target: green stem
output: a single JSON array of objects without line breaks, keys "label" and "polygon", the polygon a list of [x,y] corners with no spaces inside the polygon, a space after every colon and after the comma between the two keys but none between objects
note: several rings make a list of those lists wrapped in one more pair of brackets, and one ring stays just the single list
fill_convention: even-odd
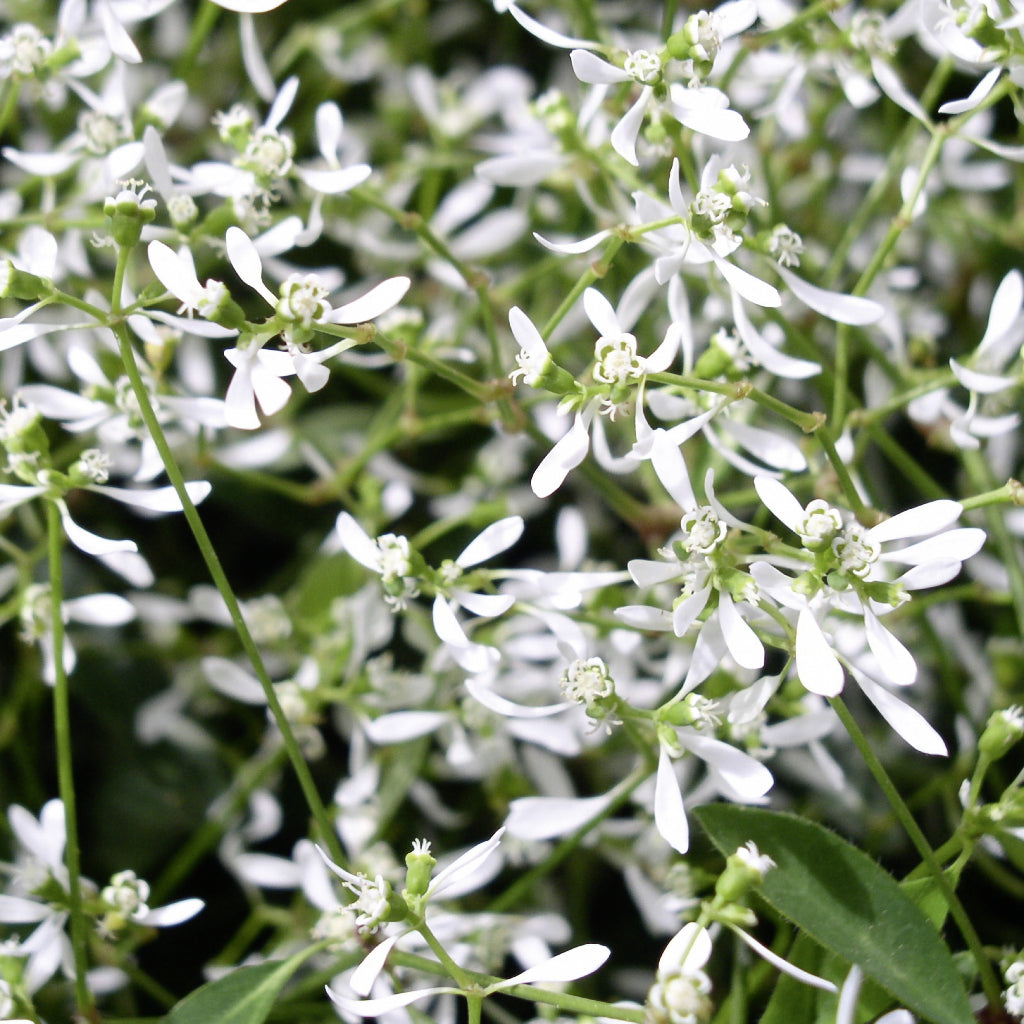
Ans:
[{"label": "green stem", "polygon": [[965,909],[924,834],[842,698],[834,697],[829,700],[876,781],[934,879],[968,947],[977,967],[986,999],[993,1011],[1001,1006],[1001,989],[991,963]]},{"label": "green stem", "polygon": [[435,936],[424,920],[415,928],[423,937],[448,974],[463,991],[470,989],[473,983],[469,976],[451,957],[444,948],[443,944]]},{"label": "green stem", "polygon": [[[600,1018],[604,1017],[639,1024],[644,1024],[646,1011],[642,1008],[626,1006],[539,988],[529,985],[510,986],[497,989],[503,995],[510,995],[536,1003],[555,1006],[564,1011]],[[447,972],[443,965],[424,957],[398,950],[390,954],[389,961],[397,965],[411,968],[428,974],[444,976]],[[464,974],[470,984],[486,989],[502,984],[503,979],[473,971],[463,970]]]},{"label": "green stem", "polygon": [[[1024,636],[1024,568],[1021,561],[1020,546],[1007,527],[1002,509],[986,503],[985,510],[986,524],[990,538],[998,550],[1001,561],[1006,570],[1019,634]],[[992,474],[984,455],[978,451],[964,451],[962,455],[963,463],[972,487],[980,492],[989,492],[993,483]]]},{"label": "green stem", "polygon": [[185,48],[175,68],[175,77],[186,81],[203,46],[216,24],[223,9],[216,3],[207,0],[200,5],[199,11],[193,21],[190,35]]},{"label": "green stem", "polygon": [[87,1020],[94,1016],[94,1005],[86,981],[89,926],[83,911],[82,899],[80,847],[77,826],[77,813],[73,766],[68,676],[64,666],[65,636],[63,617],[63,586],[62,553],[64,533],[60,510],[56,501],[46,501],[47,514],[50,594],[51,600],[51,638],[54,673],[53,706],[57,761],[58,789],[63,804],[66,834],[65,857],[69,879],[68,886],[72,949],[75,971],[74,985],[76,1003],[80,1017]]},{"label": "green stem", "polygon": [[0,138],[2,138],[9,120],[16,107],[19,91],[19,83],[14,79],[9,79],[4,86],[4,94],[2,106],[0,109]]},{"label": "green stem", "polygon": [[212,580],[224,601],[240,641],[260,683],[307,804],[316,822],[318,830],[332,858],[339,864],[344,863],[344,854],[289,721],[284,713],[258,648],[245,621],[240,606],[194,503],[188,494],[183,476],[153,408],[148,391],[140,373],[129,333],[123,322],[116,322],[110,326],[117,340],[123,364],[139,405],[141,415],[159,452],[168,477],[182,504],[184,514]]}]

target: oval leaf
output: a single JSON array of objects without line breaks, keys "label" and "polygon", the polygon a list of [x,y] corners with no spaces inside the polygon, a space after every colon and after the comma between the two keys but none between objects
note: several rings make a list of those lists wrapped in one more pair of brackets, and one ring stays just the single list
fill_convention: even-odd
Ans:
[{"label": "oval leaf", "polygon": [[938,1024],[970,1024],[975,1020],[949,950],[930,921],[896,881],[868,856],[822,826],[793,815],[740,806],[711,803],[693,812],[718,848],[727,856],[750,839],[777,863],[758,889],[769,905],[803,929],[811,938],[861,969],[902,1004],[922,1018]]},{"label": "oval leaf", "polygon": [[214,1021],[218,1024],[262,1024],[272,1008],[282,988],[304,960],[322,947],[313,945],[287,960],[242,967],[197,989],[175,1006],[165,1018],[165,1024],[209,1024]]}]

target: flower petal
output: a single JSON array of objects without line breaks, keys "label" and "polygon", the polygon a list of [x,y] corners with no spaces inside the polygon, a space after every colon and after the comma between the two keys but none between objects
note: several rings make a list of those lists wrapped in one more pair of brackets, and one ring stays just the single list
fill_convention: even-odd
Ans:
[{"label": "flower petal", "polygon": [[455,560],[458,565],[464,568],[468,568],[488,559],[508,549],[518,541],[524,529],[524,522],[522,516],[514,515],[497,521],[486,527],[461,553]]},{"label": "flower petal", "polygon": [[836,696],[843,690],[844,676],[843,669],[811,611],[805,608],[798,615],[795,649],[797,674],[802,684],[811,692],[826,697]]},{"label": "flower petal", "polygon": [[408,277],[398,276],[383,281],[361,297],[333,310],[327,319],[331,323],[351,325],[370,321],[392,308],[404,297],[410,286],[411,282]]},{"label": "flower petal", "polygon": [[659,754],[654,799],[654,820],[658,832],[672,848],[681,854],[687,853],[689,844],[689,832],[683,799],[671,758],[663,745]]},{"label": "flower petal", "polygon": [[569,982],[588,975],[600,968],[610,956],[609,948],[600,944],[590,943],[570,949],[528,969],[520,974],[492,986],[491,991],[507,988],[517,985],[540,983],[544,984]]}]

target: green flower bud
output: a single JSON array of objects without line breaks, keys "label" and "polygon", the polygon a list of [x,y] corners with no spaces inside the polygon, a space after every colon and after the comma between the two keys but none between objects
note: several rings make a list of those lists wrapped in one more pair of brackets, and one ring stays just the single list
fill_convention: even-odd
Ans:
[{"label": "green flower bud", "polygon": [[131,248],[139,243],[143,226],[155,220],[156,200],[143,198],[149,190],[149,186],[137,180],[129,180],[122,183],[125,187],[114,197],[108,197],[104,202],[104,213],[110,219],[112,235],[116,244],[122,248]]},{"label": "green flower bud", "polygon": [[727,858],[726,867],[715,886],[716,900],[726,903],[739,903],[747,896],[751,889],[760,884],[768,872],[777,865],[769,856],[760,853],[754,843],[750,841],[739,848]]},{"label": "green flower bud", "polygon": [[405,894],[409,897],[417,897],[424,896],[428,889],[433,868],[436,864],[436,860],[430,853],[430,843],[424,840],[414,840],[412,851],[406,855],[405,861],[407,868]]},{"label": "green flower bud", "polygon": [[979,740],[979,753],[991,762],[1001,759],[1024,735],[1024,709],[1020,706],[1013,706],[995,712],[990,718]]}]

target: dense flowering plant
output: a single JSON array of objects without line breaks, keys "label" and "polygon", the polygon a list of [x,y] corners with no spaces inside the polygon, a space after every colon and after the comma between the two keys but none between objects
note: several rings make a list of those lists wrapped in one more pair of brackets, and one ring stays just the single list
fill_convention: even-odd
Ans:
[{"label": "dense flowering plant", "polygon": [[354,0],[0,0],[0,1020],[39,1023],[166,1020],[169,1024],[568,1020],[671,1024],[1020,1020],[1024,1014],[1024,497],[1022,452],[1024,5],[1018,0],[728,0],[708,10],[673,0]]}]

